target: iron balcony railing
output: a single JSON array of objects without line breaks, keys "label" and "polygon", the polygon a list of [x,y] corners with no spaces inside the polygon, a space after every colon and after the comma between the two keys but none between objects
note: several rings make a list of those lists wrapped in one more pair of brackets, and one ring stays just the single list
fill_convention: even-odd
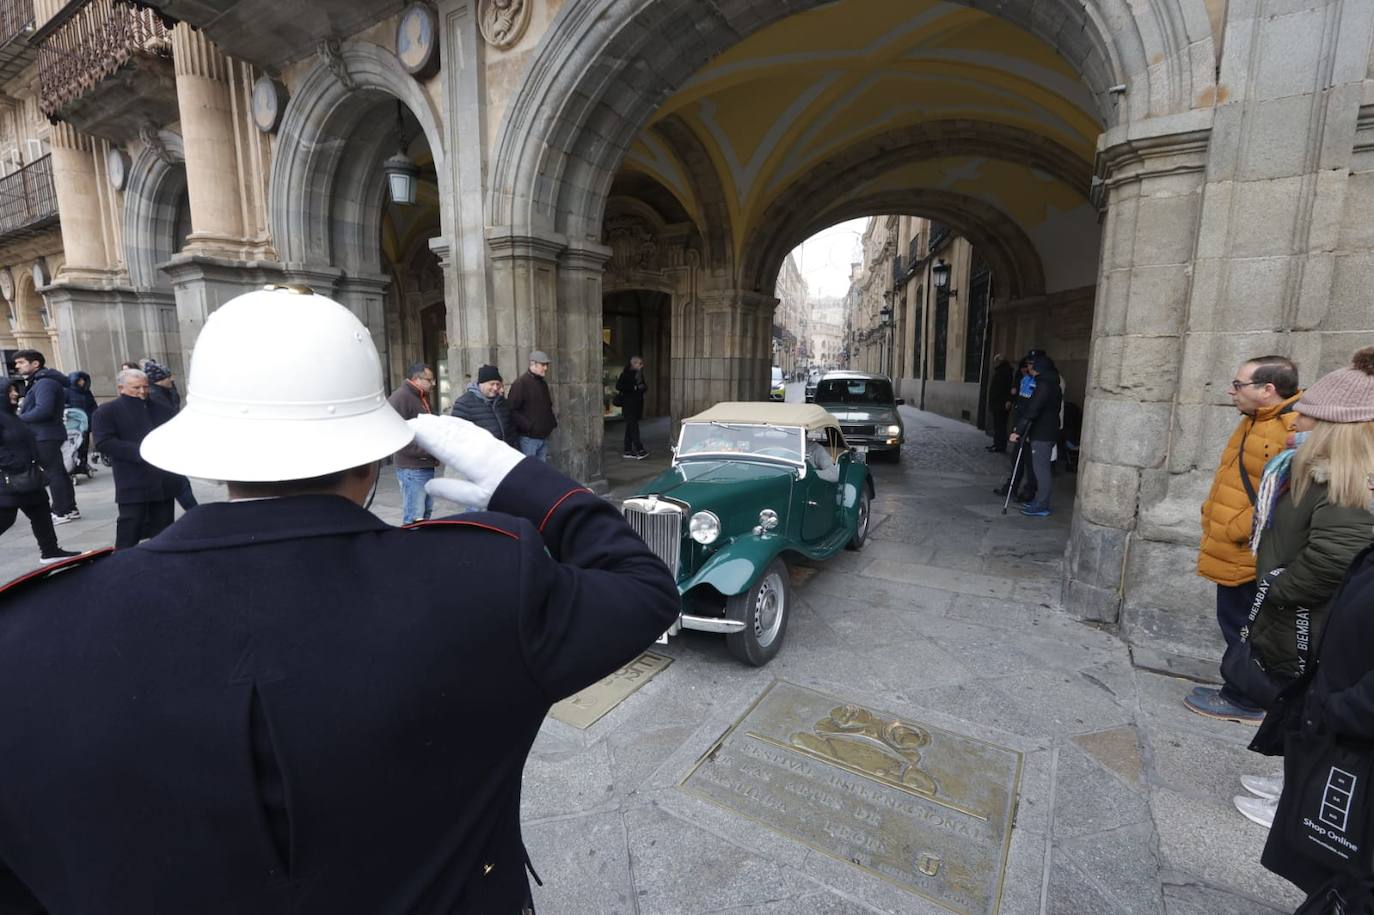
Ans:
[{"label": "iron balcony railing", "polygon": [[932,221],[930,224],[930,231],[928,245],[927,249],[929,254],[935,253],[947,238],[950,236],[952,231],[950,227],[941,223]]},{"label": "iron balcony railing", "polygon": [[57,221],[58,210],[53,181],[51,156],[47,155],[13,173],[0,178],[0,239],[6,239],[53,224]]},{"label": "iron balcony railing", "polygon": [[118,0],[88,0],[68,4],[54,21],[45,24],[36,37],[40,41],[38,65],[41,108],[50,118],[65,105],[82,97],[137,56],[166,57],[170,55],[170,39],[167,27],[154,10],[134,7]]},{"label": "iron balcony railing", "polygon": [[32,29],[34,22],[34,12],[32,0],[0,0],[0,45],[7,45],[26,32]]}]

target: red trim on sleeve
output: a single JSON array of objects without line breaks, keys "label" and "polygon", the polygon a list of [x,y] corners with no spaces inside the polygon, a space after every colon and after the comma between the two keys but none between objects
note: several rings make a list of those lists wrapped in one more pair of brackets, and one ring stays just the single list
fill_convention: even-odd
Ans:
[{"label": "red trim on sleeve", "polygon": [[518,541],[520,539],[518,534],[495,526],[473,521],[451,520],[431,520],[417,522],[407,525],[402,529],[410,530],[428,527],[447,526],[465,526],[494,532],[509,537]]},{"label": "red trim on sleeve", "polygon": [[593,494],[591,490],[584,487],[580,487],[566,493],[556,501],[548,511],[539,525],[538,530],[542,533],[545,527],[555,512],[566,500],[575,495],[581,493]]},{"label": "red trim on sleeve", "polygon": [[81,554],[34,570],[18,577],[0,587],[0,593],[5,592],[31,581],[40,580],[60,571],[75,566],[82,565],[115,553],[114,547],[107,547],[97,550],[89,551]]}]

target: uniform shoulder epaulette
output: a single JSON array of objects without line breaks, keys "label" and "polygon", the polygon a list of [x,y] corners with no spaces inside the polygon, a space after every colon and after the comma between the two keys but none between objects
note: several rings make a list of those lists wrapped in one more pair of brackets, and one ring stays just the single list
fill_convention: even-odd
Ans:
[{"label": "uniform shoulder epaulette", "polygon": [[59,574],[88,565],[113,554],[115,550],[110,546],[102,549],[90,551],[34,570],[0,586],[0,593],[8,597],[25,588],[50,579]]},{"label": "uniform shoulder epaulette", "polygon": [[410,525],[406,525],[401,529],[408,530],[467,528],[485,531],[503,535],[512,539],[519,540],[519,534],[495,524],[472,520],[446,519],[414,522]]}]

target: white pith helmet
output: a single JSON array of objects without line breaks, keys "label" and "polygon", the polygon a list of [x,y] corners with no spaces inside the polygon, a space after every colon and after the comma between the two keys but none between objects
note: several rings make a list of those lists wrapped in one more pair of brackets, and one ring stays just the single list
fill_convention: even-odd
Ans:
[{"label": "white pith helmet", "polygon": [[[149,433],[140,445],[143,459],[162,469],[187,476],[222,481],[269,482],[311,478],[366,464],[391,455],[413,440],[413,432],[385,398],[380,360],[370,332],[349,309],[304,287],[268,287],[234,297],[209,316],[196,342],[188,371],[186,405],[176,417]],[[291,349],[290,361],[303,369],[290,375],[259,368],[272,345],[269,340],[284,340]]]}]

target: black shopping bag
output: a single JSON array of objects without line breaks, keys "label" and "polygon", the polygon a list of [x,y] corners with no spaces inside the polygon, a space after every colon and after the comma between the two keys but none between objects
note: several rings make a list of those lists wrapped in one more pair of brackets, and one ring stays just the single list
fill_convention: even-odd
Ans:
[{"label": "black shopping bag", "polygon": [[1273,828],[1283,836],[1289,847],[1328,871],[1364,877],[1374,872],[1374,796],[1370,795],[1374,776],[1374,746],[1342,742],[1330,734],[1307,735],[1289,734],[1285,746],[1285,787]]}]

